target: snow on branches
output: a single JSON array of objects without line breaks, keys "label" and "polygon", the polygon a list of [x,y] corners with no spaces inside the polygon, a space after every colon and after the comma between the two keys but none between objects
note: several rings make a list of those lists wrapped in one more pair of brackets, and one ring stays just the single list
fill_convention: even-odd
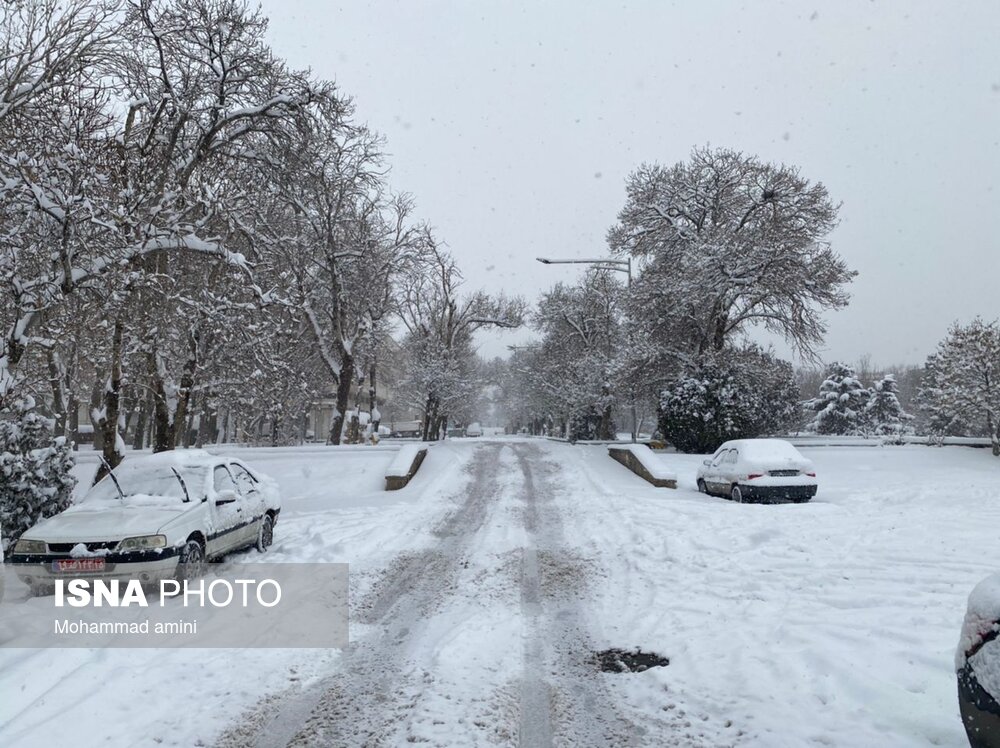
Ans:
[{"label": "snow on branches", "polygon": [[808,182],[792,167],[764,163],[757,158],[733,150],[695,148],[689,161],[671,167],[644,164],[627,179],[627,200],[607,238],[612,252],[631,255],[644,263],[635,291],[645,307],[657,309],[652,325],[664,328],[663,344],[702,352],[722,349],[731,336],[757,324],[781,336],[805,354],[811,354],[826,332],[820,313],[847,305],[846,286],[855,275],[824,239],[836,225],[837,209],[822,184]]},{"label": "snow on branches", "polygon": [[930,418],[931,427],[937,434],[984,435],[991,439],[994,454],[1000,456],[1000,321],[986,322],[978,318],[967,325],[954,324],[936,351],[927,360],[918,400]]}]

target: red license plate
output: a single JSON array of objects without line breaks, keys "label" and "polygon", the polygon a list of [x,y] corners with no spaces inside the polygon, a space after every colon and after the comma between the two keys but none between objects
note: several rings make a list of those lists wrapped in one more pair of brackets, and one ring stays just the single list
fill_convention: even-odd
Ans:
[{"label": "red license plate", "polygon": [[52,570],[57,573],[65,573],[69,574],[101,572],[105,570],[105,559],[101,558],[80,558],[78,559],[61,559],[52,562]]}]

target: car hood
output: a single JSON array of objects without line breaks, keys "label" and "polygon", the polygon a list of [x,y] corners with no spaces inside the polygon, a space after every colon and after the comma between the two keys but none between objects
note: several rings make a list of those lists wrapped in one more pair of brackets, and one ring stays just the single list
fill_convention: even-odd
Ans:
[{"label": "car hood", "polygon": [[154,534],[163,526],[188,509],[188,504],[176,508],[156,507],[133,507],[123,506],[111,508],[105,506],[90,508],[78,506],[38,523],[22,536],[27,539],[45,540],[51,542],[93,541],[115,539],[147,534]]}]

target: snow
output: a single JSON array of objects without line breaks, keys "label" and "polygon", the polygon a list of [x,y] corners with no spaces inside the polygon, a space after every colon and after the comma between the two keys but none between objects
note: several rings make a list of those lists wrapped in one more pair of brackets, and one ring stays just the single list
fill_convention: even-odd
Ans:
[{"label": "snow", "polygon": [[623,491],[621,473],[582,447],[566,461],[566,474],[579,476],[565,487],[575,506],[571,535],[581,538],[581,552],[600,559],[606,570],[591,600],[603,629],[596,646],[638,646],[670,656],[670,667],[645,674],[653,683],[620,683],[617,692],[640,712],[679,711],[705,736],[694,744],[712,745],[734,743],[759,746],[840,745],[917,746],[966,744],[955,698],[954,650],[969,590],[981,578],[995,547],[1000,508],[994,498],[998,463],[986,450],[905,446],[880,449],[818,448],[809,450],[820,476],[819,495],[806,505],[745,505],[694,494],[693,475],[702,455],[668,455],[682,477],[668,501],[636,477]]},{"label": "snow", "polygon": [[[1000,626],[1000,573],[995,573],[976,585],[969,597],[967,611],[955,658],[956,671],[966,664],[966,654],[974,644],[979,644],[987,633],[998,630]],[[972,665],[979,683],[996,698],[1000,701],[1000,637],[985,644],[968,660]]]},{"label": "snow", "polygon": [[663,460],[658,456],[645,444],[616,444],[613,448],[619,450],[630,452],[650,474],[653,479],[660,480],[676,480],[677,476],[675,472],[669,469]]},{"label": "snow", "polygon": [[413,463],[420,452],[427,449],[427,444],[419,443],[411,443],[402,446],[386,470],[385,477],[406,477],[410,472]]},{"label": "snow", "polygon": [[[404,593],[389,633],[379,624],[352,622],[352,642],[400,641],[389,706],[401,708],[391,744],[488,745],[515,739],[524,643],[552,622],[511,598],[510,567],[519,578],[523,554],[544,530],[522,521],[528,484],[520,472],[527,465],[539,490],[538,508],[558,515],[564,555],[583,576],[542,577],[555,585],[537,607],[579,610],[593,648],[638,646],[670,657],[670,666],[630,675],[592,675],[602,694],[632,722],[679,745],[798,746],[802,745],[959,746],[965,740],[955,697],[954,651],[970,591],[986,573],[1000,522],[995,486],[1000,463],[985,450],[959,447],[809,448],[821,482],[815,500],[801,505],[741,505],[696,493],[695,473],[704,455],[646,454],[657,470],[678,473],[678,490],[665,494],[619,466],[602,446],[574,446],[542,439],[449,440],[433,447],[411,484],[397,492],[383,492],[383,476],[402,448],[326,447],[221,450],[276,478],[285,503],[271,552],[239,554],[242,561],[349,561],[352,601],[366,598],[394,561],[457,554],[456,577],[426,581],[429,589],[446,582],[447,594],[438,605],[407,604]],[[325,676],[340,677],[348,652],[301,650],[0,650],[0,744],[10,748],[64,744],[67,723],[84,745],[185,746],[214,743],[231,721],[259,710],[258,699],[268,694],[301,694]],[[459,496],[476,498],[468,516],[480,524],[465,546],[457,536],[435,533],[435,523],[462,511]],[[499,445],[496,479],[477,483],[476,456]],[[988,612],[998,599],[996,577],[975,590],[969,604]],[[42,605],[8,577],[5,604]],[[82,451],[76,473],[84,486],[97,466],[96,453]],[[544,651],[558,649],[566,631],[556,627],[542,641]],[[543,678],[559,676],[540,667]]]}]

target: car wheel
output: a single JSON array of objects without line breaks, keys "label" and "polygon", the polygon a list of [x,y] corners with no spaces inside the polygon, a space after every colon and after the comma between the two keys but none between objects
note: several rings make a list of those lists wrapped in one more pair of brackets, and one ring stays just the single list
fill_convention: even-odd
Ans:
[{"label": "car wheel", "polygon": [[205,565],[205,553],[204,548],[200,542],[194,539],[190,539],[182,550],[179,559],[176,576],[179,581],[199,578],[204,573]]},{"label": "car wheel", "polygon": [[698,479],[697,484],[698,491],[701,493],[706,494],[708,493],[707,486],[703,479]]},{"label": "car wheel", "polygon": [[273,541],[273,518],[269,515],[264,515],[259,528],[256,546],[257,550],[262,553],[266,551],[268,547],[272,545]]},{"label": "car wheel", "polygon": [[743,503],[743,497],[742,492],[738,484],[733,484],[731,492],[731,498],[734,502]]}]

